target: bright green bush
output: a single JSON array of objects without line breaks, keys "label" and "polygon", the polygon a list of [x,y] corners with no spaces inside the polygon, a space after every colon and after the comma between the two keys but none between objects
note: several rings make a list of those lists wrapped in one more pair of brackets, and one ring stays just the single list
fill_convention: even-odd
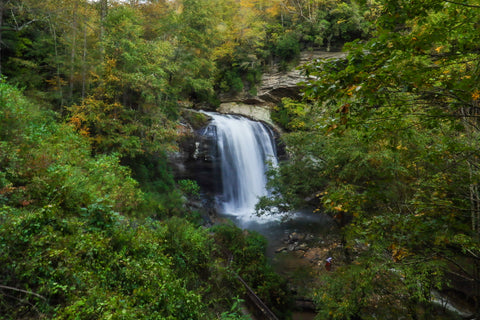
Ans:
[{"label": "bright green bush", "polygon": [[[2,269],[3,284],[13,288],[25,288],[41,296],[12,291],[7,293],[3,291],[4,298],[0,304],[1,313],[14,320],[22,315],[39,316],[43,315],[53,319],[105,319],[112,318],[145,319],[159,318],[166,319],[199,319],[205,317],[205,309],[198,293],[186,288],[183,276],[174,274],[175,261],[162,251],[169,243],[165,241],[164,232],[165,228],[154,222],[149,225],[133,228],[128,221],[105,208],[93,208],[91,217],[66,217],[59,207],[51,207],[30,211],[4,207],[1,213],[3,226],[0,232],[0,244],[3,250],[0,256],[1,263],[6,267]],[[13,310],[12,306],[15,300],[24,301],[20,308]]]},{"label": "bright green bush", "polygon": [[289,98],[283,98],[282,103],[274,107],[271,114],[272,119],[283,128],[288,131],[302,130],[306,129],[308,116],[307,117],[308,108],[305,104],[295,101]]},{"label": "bright green bush", "polygon": [[198,199],[200,196],[200,188],[196,181],[195,180],[183,179],[184,180],[179,180],[177,183],[181,191],[187,196],[193,199]]}]

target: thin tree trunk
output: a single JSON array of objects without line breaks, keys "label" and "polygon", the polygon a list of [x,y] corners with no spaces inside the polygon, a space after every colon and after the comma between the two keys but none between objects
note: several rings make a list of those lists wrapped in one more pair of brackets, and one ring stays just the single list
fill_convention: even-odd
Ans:
[{"label": "thin tree trunk", "polygon": [[71,48],[70,65],[69,98],[70,102],[72,100],[73,94],[74,81],[75,65],[76,46],[77,28],[78,27],[77,18],[78,2],[75,2],[72,14],[73,21],[72,22],[72,41]]},{"label": "thin tree trunk", "polygon": [[2,45],[3,47],[2,39],[2,35],[3,19],[3,15],[5,7],[8,2],[9,1],[5,2],[2,0],[0,0],[0,78],[2,74],[2,62],[1,64],[2,56]]},{"label": "thin tree trunk", "polygon": [[86,67],[87,47],[87,27],[85,24],[84,28],[83,41],[83,46],[82,65],[82,92],[81,94],[82,102],[85,98],[86,90]]},{"label": "thin tree trunk", "polygon": [[[478,167],[476,163],[472,162],[476,160],[473,158],[469,158],[471,159],[467,159],[467,164],[469,172],[469,197],[471,216],[471,227],[473,232],[478,236],[480,236],[480,195],[479,191],[478,182],[475,177],[475,167]],[[462,120],[465,126],[467,135],[469,136],[469,141],[474,144],[476,140],[476,135],[474,134],[475,128],[475,124],[469,121],[475,121],[475,118],[471,119],[468,109],[462,107],[461,111],[463,118]],[[472,149],[476,147],[475,145],[472,145]],[[472,110],[476,110],[473,107]]]},{"label": "thin tree trunk", "polygon": [[104,26],[104,21],[107,15],[108,5],[108,0],[100,0],[100,50],[102,58],[103,59],[105,54],[105,50],[103,44],[105,31]]},{"label": "thin tree trunk", "polygon": [[56,80],[58,88],[58,92],[60,99],[60,105],[64,105],[63,97],[62,82],[60,74],[60,66],[58,52],[58,48],[56,30],[51,21],[50,22],[50,26],[54,40],[55,63],[56,65]]},{"label": "thin tree trunk", "polygon": [[[475,157],[471,157],[467,162],[469,173],[469,196],[471,216],[471,226],[474,236],[474,240],[478,243],[480,240],[480,191],[477,178],[476,179],[478,164],[476,161]],[[466,131],[469,137],[469,141],[472,143],[478,144],[475,132],[477,123],[473,123],[470,121],[476,121],[475,117],[468,117],[473,115],[478,116],[477,110],[478,106],[476,105],[469,109],[462,108],[463,121],[465,125]],[[480,275],[480,264],[478,259],[473,255],[473,272],[474,290],[476,298],[480,297],[480,284],[478,280]],[[475,298],[475,315],[480,317],[480,301]],[[471,149],[479,147],[477,145],[473,145]]]},{"label": "thin tree trunk", "polygon": [[467,165],[469,166],[469,170],[470,180],[471,182],[469,186],[470,196],[471,223],[471,227],[473,231],[477,231],[478,229],[478,220],[477,218],[478,214],[476,211],[476,206],[475,195],[477,190],[476,186],[472,182],[473,176],[472,167],[470,163]]}]

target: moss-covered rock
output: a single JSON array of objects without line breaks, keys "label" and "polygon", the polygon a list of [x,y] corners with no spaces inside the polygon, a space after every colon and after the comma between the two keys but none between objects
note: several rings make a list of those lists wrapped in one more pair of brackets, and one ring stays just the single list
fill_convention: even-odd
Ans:
[{"label": "moss-covered rock", "polygon": [[195,130],[201,129],[202,128],[206,126],[211,119],[209,116],[201,112],[191,109],[183,109],[181,115],[182,119],[187,123]]}]

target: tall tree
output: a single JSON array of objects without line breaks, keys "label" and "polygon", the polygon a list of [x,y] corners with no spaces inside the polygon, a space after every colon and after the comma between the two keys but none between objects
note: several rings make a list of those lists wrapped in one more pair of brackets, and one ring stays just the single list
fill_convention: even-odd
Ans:
[{"label": "tall tree", "polygon": [[175,72],[170,74],[170,86],[181,89],[182,95],[192,99],[206,99],[213,94],[213,82],[215,71],[215,66],[214,62],[211,58],[213,49],[216,45],[215,28],[217,24],[216,6],[218,1],[192,0],[183,0],[178,2],[178,8],[175,13],[173,28],[175,35],[173,42],[175,48],[175,52],[173,62],[176,67]]},{"label": "tall tree", "polygon": [[176,97],[168,88],[168,80],[166,70],[172,54],[172,49],[169,43],[161,40],[149,41],[144,39],[144,31],[142,17],[136,9],[126,6],[119,6],[110,10],[104,22],[105,30],[103,47],[105,51],[105,60],[99,67],[96,74],[95,87],[94,92],[80,104],[71,107],[72,116],[71,121],[85,134],[91,136],[98,152],[118,152],[126,156],[133,156],[143,153],[150,154],[162,150],[166,147],[171,147],[175,136],[173,122],[176,117]]}]

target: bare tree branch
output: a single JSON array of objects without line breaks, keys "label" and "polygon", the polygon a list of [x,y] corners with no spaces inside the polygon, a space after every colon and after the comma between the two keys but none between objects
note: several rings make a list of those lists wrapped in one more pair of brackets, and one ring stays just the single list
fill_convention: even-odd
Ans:
[{"label": "bare tree branch", "polygon": [[2,285],[0,285],[0,288],[3,289],[11,290],[24,293],[33,295],[38,297],[44,300],[48,300],[46,298],[41,295],[34,292],[29,291],[13,287]]}]

